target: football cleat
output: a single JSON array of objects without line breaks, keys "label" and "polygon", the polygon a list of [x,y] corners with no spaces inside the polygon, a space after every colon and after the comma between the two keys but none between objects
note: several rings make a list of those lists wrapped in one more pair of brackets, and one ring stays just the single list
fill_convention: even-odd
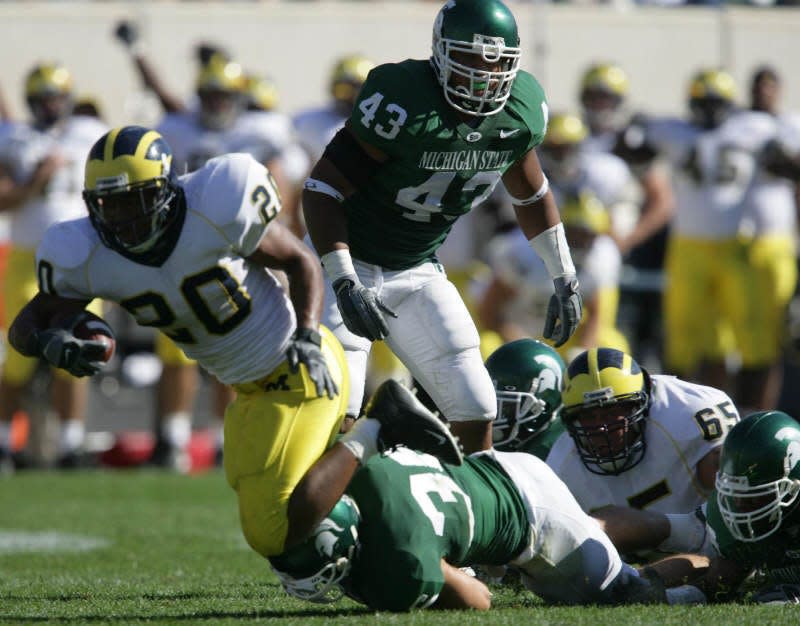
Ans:
[{"label": "football cleat", "polygon": [[411,391],[395,380],[389,379],[379,386],[368,402],[365,411],[366,416],[377,420],[381,425],[378,441],[378,448],[381,453],[400,445],[435,456],[446,463],[460,466],[463,462],[463,454],[457,441],[446,425],[422,404]]}]

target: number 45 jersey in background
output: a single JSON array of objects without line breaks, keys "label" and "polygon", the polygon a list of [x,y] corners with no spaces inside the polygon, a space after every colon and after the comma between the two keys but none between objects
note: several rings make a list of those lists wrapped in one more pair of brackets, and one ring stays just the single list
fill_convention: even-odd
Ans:
[{"label": "number 45 jersey in background", "polygon": [[484,201],[510,166],[543,140],[547,123],[547,107],[543,90],[534,77],[523,71],[519,71],[505,107],[495,115],[476,119],[475,125],[463,123],[443,97],[442,90],[427,60],[408,60],[401,63],[381,65],[371,71],[348,122],[349,127],[356,136],[390,157],[344,204],[347,212],[349,241],[353,258],[393,270],[409,269],[431,259],[449,232],[453,221]]},{"label": "number 45 jersey in background", "polygon": [[616,475],[600,475],[590,472],[583,464],[571,436],[566,432],[556,441],[547,458],[547,463],[566,484],[584,511],[591,512],[609,505],[626,506],[666,513],[691,512],[705,501],[709,494],[697,480],[697,465],[707,455],[721,446],[728,431],[739,419],[738,412],[728,395],[717,389],[684,381],[673,376],[653,375],[650,405],[645,430],[646,449],[642,461],[631,469]]},{"label": "number 45 jersey in background", "polygon": [[168,257],[159,265],[144,264],[124,257],[102,244],[88,217],[57,224],[48,230],[36,255],[40,290],[68,298],[88,300],[96,297],[120,303],[142,326],[152,326],[168,335],[192,358],[225,384],[255,380],[268,374],[283,360],[295,323],[293,308],[277,280],[263,268],[248,261],[280,209],[280,200],[269,172],[247,154],[234,154],[211,159],[204,167],[179,179],[185,202],[183,225]]}]

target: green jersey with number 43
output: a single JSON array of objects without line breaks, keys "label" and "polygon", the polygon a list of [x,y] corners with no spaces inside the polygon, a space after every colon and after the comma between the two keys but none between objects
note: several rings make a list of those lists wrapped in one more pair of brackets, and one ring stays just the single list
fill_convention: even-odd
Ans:
[{"label": "green jersey with number 43", "polygon": [[546,130],[548,113],[543,89],[531,74],[519,70],[506,105],[498,114],[476,119],[475,125],[463,123],[445,98],[428,60],[407,60],[399,63],[381,65],[371,71],[351,115],[348,126],[357,137],[383,151],[389,158],[363,186],[343,203],[347,211],[349,243],[354,258],[390,269],[407,269],[433,258],[457,218],[477,206],[487,198],[506,170],[542,140]]},{"label": "green jersey with number 43", "polygon": [[452,565],[485,564],[504,565],[519,554],[530,540],[530,530],[525,506],[513,482],[495,460],[485,455],[468,457],[462,466],[443,465],[434,457],[401,448],[387,456],[374,458],[356,475],[347,490],[358,504],[362,520],[358,528],[360,548],[356,554],[346,587],[350,595],[377,610],[402,610],[426,606],[435,601],[444,583],[440,562],[442,558]]}]

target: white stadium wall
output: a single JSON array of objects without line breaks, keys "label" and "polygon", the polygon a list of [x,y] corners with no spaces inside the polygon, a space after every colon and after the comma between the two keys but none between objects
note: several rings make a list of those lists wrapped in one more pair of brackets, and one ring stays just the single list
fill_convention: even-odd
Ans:
[{"label": "white stadium wall", "polygon": [[[359,51],[381,62],[429,55],[432,22],[440,4],[436,2],[255,2],[251,3],[181,2],[3,2],[0,6],[0,83],[15,115],[25,116],[22,86],[25,73],[39,60],[58,60],[73,71],[77,92],[96,95],[110,123],[154,123],[159,109],[143,95],[131,62],[111,34],[116,21],[127,16],[140,22],[149,55],[166,82],[180,94],[190,95],[196,69],[192,49],[200,39],[225,46],[248,70],[273,76],[281,92],[281,109],[290,112],[326,99],[326,80],[335,56]],[[800,10],[747,8],[719,10],[695,7],[678,9],[592,7],[513,3],[523,40],[523,67],[536,73],[544,85],[553,109],[574,108],[578,76],[594,60],[618,61],[630,75],[632,107],[660,113],[683,113],[687,78],[700,65],[726,65],[740,83],[740,101],[746,98],[746,82],[755,65],[767,62],[777,67],[785,82],[784,109],[800,110],[800,81],[794,72],[800,53]]]}]

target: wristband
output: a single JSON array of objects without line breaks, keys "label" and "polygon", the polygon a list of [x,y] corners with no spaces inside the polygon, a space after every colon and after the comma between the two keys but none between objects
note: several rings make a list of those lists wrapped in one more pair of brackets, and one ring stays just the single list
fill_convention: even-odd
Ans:
[{"label": "wristband", "polygon": [[529,240],[530,245],[542,259],[552,279],[569,274],[577,274],[571,257],[563,226],[560,222],[554,226],[547,229]]},{"label": "wristband", "polygon": [[327,277],[332,283],[341,278],[347,277],[357,282],[357,276],[349,250],[345,249],[337,249],[321,256],[321,261]]},{"label": "wristband", "polygon": [[519,199],[512,196],[512,201],[514,205],[525,206],[538,202],[545,196],[549,189],[549,182],[546,176],[543,173],[543,182],[539,189],[530,197],[523,199]]},{"label": "wristband", "polygon": [[313,329],[305,327],[298,327],[294,334],[295,340],[308,341],[318,346],[321,346],[321,336],[319,332]]},{"label": "wristband", "polygon": [[319,193],[330,196],[338,202],[340,203],[344,201],[344,196],[337,190],[326,182],[311,178],[307,178],[305,182],[303,188],[308,191]]}]

